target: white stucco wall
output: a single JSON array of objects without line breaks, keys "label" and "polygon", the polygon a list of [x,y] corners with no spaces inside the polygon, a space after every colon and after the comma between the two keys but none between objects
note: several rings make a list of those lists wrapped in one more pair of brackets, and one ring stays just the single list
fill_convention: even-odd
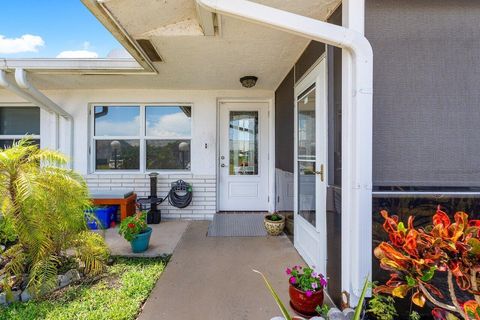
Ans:
[{"label": "white stucco wall", "polygon": [[[128,188],[133,189],[141,196],[147,195],[149,191],[149,182],[148,177],[144,172],[132,173],[113,172],[94,174],[93,172],[88,149],[91,142],[89,118],[89,109],[91,104],[102,103],[108,104],[123,103],[188,103],[192,105],[191,171],[187,173],[183,172],[165,172],[159,171],[159,194],[166,193],[171,182],[181,178],[188,182],[192,182],[194,189],[194,201],[188,208],[180,210],[163,205],[162,213],[165,217],[180,218],[209,219],[216,211],[216,202],[217,108],[217,100],[222,98],[249,99],[253,98],[258,99],[273,100],[273,92],[264,90],[209,91],[205,90],[115,90],[111,90],[61,90],[43,91],[48,97],[70,113],[74,117],[75,125],[73,160],[73,168],[86,177],[87,181],[91,188]],[[41,112],[41,146],[53,148],[55,144],[55,116],[47,112]],[[5,90],[0,90],[0,105],[22,104],[23,100]],[[60,150],[67,150],[63,142],[68,135],[60,120]]]}]

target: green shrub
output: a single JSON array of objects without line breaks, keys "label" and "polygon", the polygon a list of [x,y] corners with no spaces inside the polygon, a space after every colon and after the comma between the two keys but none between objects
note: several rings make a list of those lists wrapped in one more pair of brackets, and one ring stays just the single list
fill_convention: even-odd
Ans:
[{"label": "green shrub", "polygon": [[392,296],[386,296],[374,293],[372,297],[368,303],[369,309],[368,307],[367,312],[372,314],[379,320],[393,320],[398,314],[395,307],[395,302]]},{"label": "green shrub", "polygon": [[56,287],[58,270],[67,256],[73,256],[83,268],[85,274],[97,274],[103,271],[109,253],[103,239],[100,235],[87,231],[84,210],[90,206],[88,190],[85,182],[81,176],[65,167],[67,163],[66,157],[56,151],[42,150],[28,140],[22,140],[9,148],[0,150],[0,207],[3,214],[12,223],[19,240],[2,254],[6,264],[3,271],[6,275],[20,277],[24,274],[28,273],[28,289],[35,295],[41,295]]},{"label": "green shrub", "polygon": [[17,234],[13,225],[12,221],[1,215],[0,216],[0,245],[6,245],[14,242],[17,238]]}]

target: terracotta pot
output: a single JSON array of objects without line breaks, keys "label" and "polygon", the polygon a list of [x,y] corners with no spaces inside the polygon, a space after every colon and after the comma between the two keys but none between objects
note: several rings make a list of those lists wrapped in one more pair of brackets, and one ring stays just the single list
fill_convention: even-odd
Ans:
[{"label": "terracotta pot", "polygon": [[307,297],[306,293],[298,289],[290,284],[289,291],[291,305],[294,310],[300,314],[304,316],[312,316],[317,315],[315,310],[317,306],[323,305],[324,297],[323,289],[313,292],[312,296]]},{"label": "terracotta pot", "polygon": [[282,233],[285,226],[285,219],[282,215],[278,215],[281,219],[282,220],[274,221],[270,220],[271,215],[266,215],[264,219],[264,226],[269,236],[277,236],[281,234]]}]

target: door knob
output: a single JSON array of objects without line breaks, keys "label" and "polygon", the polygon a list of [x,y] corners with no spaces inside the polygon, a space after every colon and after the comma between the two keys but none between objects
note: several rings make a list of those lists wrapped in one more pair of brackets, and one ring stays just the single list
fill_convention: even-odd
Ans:
[{"label": "door knob", "polygon": [[221,164],[221,167],[225,167],[225,164]]},{"label": "door knob", "polygon": [[320,178],[323,183],[324,179],[324,166],[322,163],[320,166],[320,171],[315,171],[315,174],[320,175]]}]

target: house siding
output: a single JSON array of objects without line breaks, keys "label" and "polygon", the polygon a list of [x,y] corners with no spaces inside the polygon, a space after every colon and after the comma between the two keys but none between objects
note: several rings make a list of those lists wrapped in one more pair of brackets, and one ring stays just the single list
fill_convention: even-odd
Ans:
[{"label": "house siding", "polygon": [[373,112],[374,121],[373,134],[373,186],[427,187],[480,187],[480,131],[477,126],[480,121],[480,86],[479,82],[480,30],[478,20],[480,13],[480,2],[469,0],[425,0],[409,1],[387,0],[366,0],[365,33],[373,48],[374,56]]},{"label": "house siding", "polygon": [[[162,218],[171,219],[181,219],[210,220],[216,212],[216,175],[174,174],[158,175],[157,191],[158,197],[165,197],[170,190],[170,184],[175,181],[181,179],[192,185],[193,196],[191,204],[187,208],[181,209],[173,207],[166,201],[159,206],[162,213]],[[150,179],[148,174],[88,174],[85,178],[90,189],[106,189],[110,190],[123,189],[133,190],[139,197],[146,197],[150,195]]]},{"label": "house siding", "polygon": [[[183,172],[173,172],[158,170],[158,196],[165,196],[170,189],[170,184],[178,179],[182,179],[193,185],[193,199],[191,205],[183,209],[178,209],[171,206],[166,202],[161,205],[162,217],[169,219],[211,219],[217,209],[217,103],[219,99],[247,100],[252,99],[268,101],[273,100],[273,91],[263,90],[145,90],[138,89],[126,90],[75,90],[47,90],[43,91],[48,97],[58,104],[73,116],[75,124],[73,164],[74,169],[85,177],[89,187],[93,189],[130,189],[136,192],[139,197],[149,196],[150,184],[148,172],[126,172],[119,171],[95,172],[91,154],[92,146],[91,127],[89,111],[94,104],[127,104],[184,103],[192,106],[191,170]],[[41,122],[41,147],[46,148],[55,148],[55,128],[56,118],[53,114],[42,111]],[[13,94],[5,90],[0,90],[0,105],[29,105]],[[68,132],[60,128],[60,139],[68,140]]]}]

